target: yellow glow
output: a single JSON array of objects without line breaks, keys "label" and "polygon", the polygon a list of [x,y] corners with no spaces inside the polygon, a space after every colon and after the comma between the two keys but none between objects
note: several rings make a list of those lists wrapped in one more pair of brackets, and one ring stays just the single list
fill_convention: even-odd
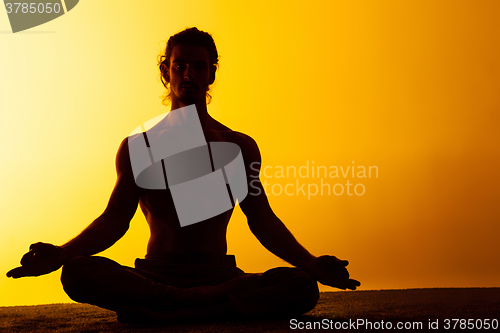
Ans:
[{"label": "yellow glow", "polygon": [[[175,3],[162,1],[80,2],[71,12],[55,20],[25,32],[11,34],[6,14],[0,14],[0,201],[0,273],[15,267],[31,242],[41,241],[62,244],[77,234],[104,210],[115,180],[114,159],[119,144],[135,127],[168,110],[159,102],[164,89],[158,79],[156,57],[168,36],[194,25],[213,34],[221,56],[210,112],[221,122],[256,139],[262,152],[263,166],[302,166],[313,161],[316,166],[378,166],[379,178],[344,177],[323,179],[330,184],[363,183],[366,193],[359,195],[269,195],[273,209],[305,247],[316,255],[332,254],[349,260],[351,276],[360,280],[364,289],[430,287],[466,287],[499,286],[498,256],[500,163],[498,126],[500,37],[497,16],[500,5],[495,1],[429,1],[405,2],[395,1],[330,1],[286,2],[184,1]],[[0,305],[38,304],[70,301],[60,286],[58,272],[47,276],[16,280],[0,277]],[[265,250],[250,232],[239,208],[229,226],[229,252],[236,255],[239,266],[250,273],[284,264]],[[144,256],[149,230],[139,209],[126,236],[102,254],[130,266],[136,257]],[[281,178],[262,177],[277,190],[291,183],[321,184],[319,178]]]}]

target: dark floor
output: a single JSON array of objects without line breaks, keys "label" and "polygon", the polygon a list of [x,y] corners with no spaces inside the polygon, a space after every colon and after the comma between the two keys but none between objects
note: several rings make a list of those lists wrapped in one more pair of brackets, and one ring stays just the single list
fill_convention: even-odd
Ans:
[{"label": "dark floor", "polygon": [[[60,304],[14,307],[0,307],[0,332],[166,332],[249,332],[336,331],[380,332],[392,327],[393,331],[447,331],[476,331],[470,329],[473,324],[477,332],[481,324],[483,330],[489,325],[488,331],[498,331],[500,318],[500,288],[472,288],[446,289],[425,289],[337,292],[322,293],[320,300],[315,309],[304,316],[292,319],[186,323],[160,326],[126,325],[118,323],[114,312],[83,304]],[[437,326],[438,330],[428,328]]]}]

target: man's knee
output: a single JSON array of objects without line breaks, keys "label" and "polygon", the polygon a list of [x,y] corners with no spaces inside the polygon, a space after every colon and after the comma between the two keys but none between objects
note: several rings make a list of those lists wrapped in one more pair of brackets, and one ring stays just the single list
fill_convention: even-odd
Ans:
[{"label": "man's knee", "polygon": [[105,258],[80,256],[72,258],[64,264],[61,276],[61,281],[64,290],[73,301],[88,303],[87,296],[89,295],[92,288],[93,278],[94,273],[102,264],[101,259],[107,259]]},{"label": "man's knee", "polygon": [[309,273],[297,269],[297,270],[294,274],[296,281],[298,289],[298,297],[300,300],[298,303],[297,311],[301,314],[305,313],[311,310],[316,306],[320,296],[317,282]]},{"label": "man's knee", "polygon": [[290,297],[288,305],[289,309],[288,311],[297,314],[303,314],[313,309],[316,305],[319,299],[319,291],[317,281],[308,273],[302,270],[295,268],[282,267],[269,270],[263,274],[264,283],[268,285],[280,285],[285,287],[289,292]]}]

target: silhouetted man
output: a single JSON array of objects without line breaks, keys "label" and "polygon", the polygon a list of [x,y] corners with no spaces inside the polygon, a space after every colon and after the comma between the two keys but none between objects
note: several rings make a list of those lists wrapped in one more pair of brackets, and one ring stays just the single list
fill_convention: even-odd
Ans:
[{"label": "silhouetted man", "polygon": [[[240,204],[253,234],[271,252],[294,266],[271,269],[261,274],[248,274],[237,268],[234,256],[227,255],[226,232],[232,209],[198,223],[181,227],[170,189],[145,189],[137,185],[132,168],[129,145],[140,138],[140,134],[125,139],[119,148],[116,159],[117,181],[105,211],[75,238],[60,247],[45,243],[32,244],[28,253],[22,257],[21,266],[8,272],[10,277],[37,276],[49,273],[63,266],[61,278],[64,290],[74,301],[92,304],[116,311],[120,321],[132,321],[139,319],[173,320],[186,318],[208,318],[228,316],[258,317],[263,316],[296,316],[313,309],[319,297],[317,282],[343,289],[355,289],[360,285],[358,281],[350,279],[346,268],[348,262],[331,256],[315,257],[300,245],[272,210],[260,183],[256,165],[260,165],[260,152],[254,140],[247,135],[231,130],[208,115],[206,102],[210,85],[214,82],[218,63],[218,54],[211,35],[191,27],[171,37],[159,62],[162,79],[171,100],[171,112],[194,104],[206,142],[228,142],[236,144],[241,150],[247,184],[252,181],[252,188],[260,188],[260,194],[249,193]],[[112,260],[94,255],[110,247],[125,234],[139,203],[151,230],[145,259],[136,259],[135,268],[122,266]]]}]

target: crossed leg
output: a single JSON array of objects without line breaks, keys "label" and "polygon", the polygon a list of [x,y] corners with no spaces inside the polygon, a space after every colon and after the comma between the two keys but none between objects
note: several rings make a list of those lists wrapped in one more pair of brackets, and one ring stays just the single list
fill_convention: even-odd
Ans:
[{"label": "crossed leg", "polygon": [[272,269],[260,274],[240,274],[214,286],[206,285],[184,288],[162,282],[143,271],[121,265],[109,259],[101,257],[75,257],[65,264],[61,278],[64,290],[75,301],[94,305],[115,311],[122,319],[142,317],[148,319],[167,321],[190,319],[245,317],[289,316],[302,314],[314,308],[319,298],[317,283],[308,273],[294,268],[281,267]]}]

